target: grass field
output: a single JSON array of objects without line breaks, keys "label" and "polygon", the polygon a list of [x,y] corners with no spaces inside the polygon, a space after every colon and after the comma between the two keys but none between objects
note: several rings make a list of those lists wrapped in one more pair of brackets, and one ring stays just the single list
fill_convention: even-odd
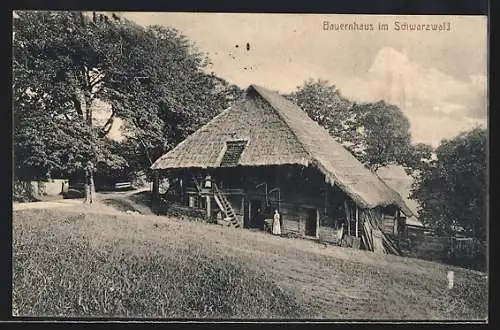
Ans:
[{"label": "grass field", "polygon": [[[487,277],[482,273],[421,260],[380,255],[353,249],[323,246],[306,240],[275,237],[259,232],[219,227],[215,225],[183,221],[176,218],[124,214],[116,211],[81,205],[64,209],[15,211],[13,219],[13,314],[25,316],[91,316],[203,318],[307,318],[400,320],[487,319]],[[455,285],[450,291],[446,277],[448,270],[455,271]]]}]

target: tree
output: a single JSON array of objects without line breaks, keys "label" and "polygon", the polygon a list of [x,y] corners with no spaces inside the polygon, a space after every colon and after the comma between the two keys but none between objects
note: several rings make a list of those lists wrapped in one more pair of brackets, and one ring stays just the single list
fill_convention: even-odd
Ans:
[{"label": "tree", "polygon": [[371,103],[355,103],[342,96],[340,90],[325,80],[308,80],[293,93],[287,96],[304,110],[309,116],[330,132],[334,139],[343,145],[358,159],[374,171],[380,167],[391,164],[401,165],[410,173],[424,165],[430,157],[432,147],[423,144],[411,145],[410,125],[408,119],[398,107],[382,101]]},{"label": "tree", "polygon": [[[331,132],[339,132],[344,130],[343,124],[351,117],[349,112],[352,106],[352,102],[343,97],[338,89],[334,85],[330,85],[328,81],[324,80],[306,80],[302,86],[298,87],[295,92],[287,96],[289,98],[297,104],[314,120]],[[342,136],[339,137],[342,142]]]},{"label": "tree", "polygon": [[353,134],[354,138],[355,152],[359,159],[374,170],[386,165],[395,164],[403,166],[407,172],[411,173],[422,168],[430,158],[433,148],[429,145],[421,143],[413,145],[411,142],[410,124],[407,118],[397,106],[389,104],[383,101],[372,103],[354,104],[351,110],[355,117],[353,121],[353,126],[351,130],[359,134]]},{"label": "tree", "polygon": [[422,172],[412,191],[412,198],[419,200],[421,207],[419,215],[423,223],[444,234],[450,235],[460,230],[471,236],[482,240],[486,239],[487,232],[486,228],[487,210],[487,166],[486,162],[487,144],[487,131],[482,128],[476,128],[470,131],[462,133],[450,140],[443,140],[436,150],[436,160],[429,164],[428,168]]},{"label": "tree", "polygon": [[[124,19],[110,19],[104,15],[67,12],[19,12],[14,25],[15,35],[13,49],[13,81],[15,132],[15,156],[16,174],[28,177],[45,177],[55,172],[84,171],[86,164],[100,168],[147,167],[158,157],[228,105],[231,100],[230,94],[239,91],[222,80],[204,71],[210,61],[176,30],[157,26],[144,28]],[[94,102],[98,99],[111,105],[111,115],[104,125],[99,126],[93,121]],[[125,141],[120,144],[111,143],[107,136],[117,116],[125,122]],[[88,178],[93,182],[93,171],[87,171]]]},{"label": "tree", "polygon": [[[118,54],[113,50],[108,27],[91,23],[84,17],[83,13],[59,12],[19,12],[14,26],[15,34],[13,49],[15,131],[15,157],[18,170],[26,169],[27,165],[39,175],[49,176],[51,171],[84,171],[87,178],[86,182],[87,200],[93,189],[93,171],[88,170],[100,162],[114,163],[119,167],[124,161],[121,157],[107,153],[100,137],[104,137],[106,128],[98,128],[93,125],[93,103],[96,98],[104,96],[111,91],[102,83],[109,69],[114,69],[110,59]],[[17,143],[24,135],[27,149],[22,150]],[[33,138],[39,138],[38,145],[29,147]]]}]

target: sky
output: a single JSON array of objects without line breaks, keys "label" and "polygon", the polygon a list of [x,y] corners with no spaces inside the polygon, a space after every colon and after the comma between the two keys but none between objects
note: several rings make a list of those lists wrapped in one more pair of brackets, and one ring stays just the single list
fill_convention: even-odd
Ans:
[{"label": "sky", "polygon": [[[325,79],[339,88],[343,95],[354,101],[367,102],[383,99],[400,107],[410,121],[413,142],[423,142],[437,146],[442,139],[455,137],[459,132],[487,123],[487,18],[482,16],[401,16],[298,14],[177,13],[146,13],[128,12],[121,15],[143,26],[155,24],[175,28],[191,40],[199,51],[206,53],[213,63],[209,70],[242,88],[255,84],[285,93],[293,91],[307,79]],[[411,24],[443,24],[445,31],[395,31],[397,24],[401,27],[404,22]],[[340,24],[373,24],[374,31],[344,30],[331,29]],[[388,30],[378,30],[379,24],[387,24]]]},{"label": "sky", "polygon": [[[292,92],[307,79],[325,79],[338,87],[344,96],[355,102],[371,102],[383,99],[400,107],[409,120],[413,143],[424,142],[436,147],[442,139],[449,139],[478,125],[487,126],[487,18],[480,16],[412,16],[289,14],[180,13],[142,13],[128,12],[119,14],[141,25],[160,25],[175,28],[191,40],[198,51],[205,53],[213,62],[208,70],[242,88],[255,84],[284,93]],[[401,194],[413,212],[418,209],[417,202],[408,198],[413,179],[399,166],[388,166],[380,169],[377,173],[386,183]],[[395,31],[396,24],[402,28],[403,24],[443,24],[445,31]],[[336,24],[373,24],[374,31],[334,30]],[[116,122],[109,136],[117,140],[122,139],[120,122]],[[380,24],[387,24],[388,30],[376,29]],[[103,111],[102,121],[108,117]],[[103,110],[107,104],[99,104]]]}]

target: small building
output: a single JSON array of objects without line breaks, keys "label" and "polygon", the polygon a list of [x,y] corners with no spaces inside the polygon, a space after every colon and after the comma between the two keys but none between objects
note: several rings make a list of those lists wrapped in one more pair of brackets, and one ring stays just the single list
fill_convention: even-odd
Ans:
[{"label": "small building", "polygon": [[394,250],[399,230],[412,213],[398,193],[386,185],[378,176],[363,165],[325,130],[295,104],[276,93],[251,84],[243,98],[214,118],[156,161],[151,167],[160,177],[167,177],[170,184],[169,193],[177,196],[179,201],[189,207],[204,209],[208,218],[218,217],[225,219],[228,225],[247,228],[264,228],[264,219],[271,217],[275,210],[280,212],[282,233],[296,235],[335,244],[342,240],[373,251],[385,251]]}]

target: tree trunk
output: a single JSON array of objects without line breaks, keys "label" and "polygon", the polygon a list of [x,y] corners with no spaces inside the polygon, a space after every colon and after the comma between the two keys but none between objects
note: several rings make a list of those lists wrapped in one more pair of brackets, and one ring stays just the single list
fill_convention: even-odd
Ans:
[{"label": "tree trunk", "polygon": [[95,189],[94,178],[93,171],[91,171],[90,174],[90,192],[91,196],[90,203],[92,203],[96,196]]},{"label": "tree trunk", "polygon": [[[94,171],[93,164],[90,160],[87,164],[86,172],[85,187],[86,196],[84,202],[92,203],[95,196],[94,177],[93,178]],[[85,119],[88,126],[90,130],[91,136],[91,144],[95,144],[94,137],[92,130],[92,105],[91,90],[84,90],[85,114]],[[88,74],[88,70],[85,68],[84,72],[87,80],[87,85],[89,89],[91,89]]]},{"label": "tree trunk", "polygon": [[85,191],[85,196],[84,203],[88,203],[91,204],[92,202],[91,184],[89,183],[91,182],[90,177],[91,173],[87,168],[85,171],[85,185],[84,183]]},{"label": "tree trunk", "polygon": [[154,197],[157,198],[159,195],[159,174],[157,170],[153,170],[153,183],[152,192]]},{"label": "tree trunk", "polygon": [[153,170],[153,175],[152,196],[152,205],[153,209],[156,214],[156,215],[160,215],[160,209],[159,190],[159,174],[157,170]]},{"label": "tree trunk", "polygon": [[84,203],[90,203],[91,198],[90,191],[90,186],[87,182],[87,180],[84,186],[85,190],[85,198],[83,202]]},{"label": "tree trunk", "polygon": [[93,122],[92,114],[92,110],[91,106],[92,106],[91,94],[89,91],[85,91],[85,98],[86,116],[86,121],[90,128],[92,128],[92,120]]},{"label": "tree trunk", "polygon": [[93,173],[94,172],[91,167],[92,167],[92,164],[90,164],[89,169],[88,167],[85,171],[85,186],[84,184],[85,190],[85,196],[84,203],[87,203],[92,204],[93,200],[95,197],[95,189]]}]

